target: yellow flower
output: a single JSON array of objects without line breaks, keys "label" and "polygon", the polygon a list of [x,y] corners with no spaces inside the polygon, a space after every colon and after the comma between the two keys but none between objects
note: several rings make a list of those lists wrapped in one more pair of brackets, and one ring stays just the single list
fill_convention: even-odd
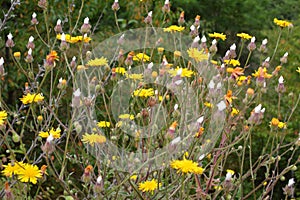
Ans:
[{"label": "yellow flower", "polygon": [[271,123],[270,121],[270,125],[277,127],[280,121],[278,121],[280,120],[276,118],[272,118]]},{"label": "yellow flower", "polygon": [[238,33],[237,36],[243,39],[248,40],[252,38],[253,37],[246,33]]},{"label": "yellow flower", "polygon": [[234,67],[239,66],[240,66],[240,64],[239,60],[231,59],[229,60],[224,60],[224,63],[234,66]]},{"label": "yellow flower", "polygon": [[8,163],[8,165],[3,165],[4,169],[3,171],[2,169],[2,174],[8,177],[12,177],[13,174],[17,174],[20,169],[22,169],[23,166],[24,168],[24,163],[22,162],[17,162],[17,160],[14,164],[13,166],[11,163]]},{"label": "yellow flower", "polygon": [[14,52],[13,56],[17,59],[19,59],[21,55],[21,52]]},{"label": "yellow flower", "polygon": [[286,129],[287,128],[286,123],[282,122],[279,122],[278,127],[278,128],[283,129],[283,128]]},{"label": "yellow flower", "polygon": [[121,114],[120,116],[119,114],[119,119],[128,119],[133,120],[134,119],[134,115],[126,114]]},{"label": "yellow flower", "polygon": [[194,73],[193,71],[186,68],[181,68],[177,67],[176,69],[172,69],[167,72],[172,75],[170,76],[173,77],[177,75],[178,74],[180,74],[181,77],[191,77]]},{"label": "yellow flower", "polygon": [[232,108],[231,115],[232,117],[238,114],[239,112],[239,110],[235,108]]},{"label": "yellow flower", "polygon": [[193,58],[196,62],[200,62],[204,60],[208,60],[208,54],[206,54],[205,55],[204,50],[200,50],[200,51],[196,48],[190,48],[187,50],[189,57]]},{"label": "yellow flower", "polygon": [[219,63],[215,60],[210,60],[210,63],[214,65],[217,65]]},{"label": "yellow flower", "polygon": [[52,137],[57,139],[60,138],[61,129],[58,127],[55,131],[53,127],[49,132],[47,130],[46,132],[42,131],[39,132],[39,136],[43,138],[46,138],[50,136],[50,135],[54,136]]},{"label": "yellow flower", "polygon": [[18,176],[18,179],[22,182],[30,182],[34,184],[36,184],[38,178],[42,178],[42,172],[36,165],[32,165],[27,163],[28,164],[24,164],[24,166],[17,172]]},{"label": "yellow flower", "polygon": [[135,81],[138,80],[142,80],[143,78],[143,74],[127,74],[126,72],[126,77],[129,79],[131,79]]},{"label": "yellow flower", "polygon": [[136,54],[133,58],[134,61],[144,61],[142,62],[150,61],[150,57],[147,55],[143,53],[140,53]]},{"label": "yellow flower", "polygon": [[108,60],[106,58],[102,57],[101,58],[97,58],[93,60],[89,60],[87,64],[87,66],[99,66],[97,67],[103,66],[107,66],[108,64]]},{"label": "yellow flower", "polygon": [[158,47],[157,49],[159,53],[163,53],[164,49],[163,47]]},{"label": "yellow flower", "polygon": [[240,86],[244,83],[247,83],[249,85],[251,82],[251,76],[245,77],[247,76],[242,76],[238,77],[237,81],[237,85]]},{"label": "yellow flower", "polygon": [[268,78],[268,79],[272,77],[272,75],[267,73],[267,69],[265,68],[259,67],[257,71],[254,72],[256,73],[252,73],[252,76],[257,77]]},{"label": "yellow flower", "polygon": [[279,26],[283,28],[287,27],[291,27],[294,25],[292,23],[284,20],[279,20],[276,18],[274,18],[274,23]]},{"label": "yellow flower", "polygon": [[59,57],[56,51],[52,51],[46,56],[46,60],[49,62],[55,62],[55,60],[58,61],[59,59]]},{"label": "yellow flower", "polygon": [[80,140],[84,143],[87,143],[91,145],[92,146],[94,146],[94,144],[101,144],[106,142],[106,138],[104,136],[97,134],[93,134],[95,133],[91,134],[85,133],[86,134],[82,136],[84,137]]},{"label": "yellow flower", "polygon": [[144,97],[149,97],[154,96],[154,89],[152,88],[148,88],[150,89],[138,89],[133,92],[134,97],[135,96]]},{"label": "yellow flower", "polygon": [[298,72],[300,75],[300,67],[297,67],[299,68],[295,71]]},{"label": "yellow flower", "polygon": [[117,67],[116,69],[115,67],[115,72],[123,75],[126,73],[126,69],[123,67]]},{"label": "yellow flower", "polygon": [[101,128],[106,127],[110,127],[110,122],[105,121],[101,121],[97,123],[97,126]]},{"label": "yellow flower", "polygon": [[40,102],[44,100],[44,97],[40,94],[33,94],[27,93],[29,94],[23,95],[22,99],[21,97],[20,99],[24,105],[29,104],[35,102]]},{"label": "yellow flower", "polygon": [[136,181],[137,177],[137,175],[132,175],[131,177],[130,175],[130,180]]},{"label": "yellow flower", "polygon": [[233,170],[229,169],[227,169],[226,172],[231,174],[232,175],[236,174],[235,173]]},{"label": "yellow flower", "polygon": [[[86,43],[87,43],[92,40],[91,39],[90,37],[76,36],[70,36],[70,34],[65,34],[65,36],[66,42],[71,43],[75,43],[83,41]],[[61,34],[59,34],[55,37],[59,40],[61,40]]]},{"label": "yellow flower", "polygon": [[195,162],[191,160],[187,160],[184,156],[184,159],[182,160],[174,160],[170,162],[170,165],[172,168],[177,170],[177,173],[183,172],[181,173],[187,173],[202,174],[204,170],[203,168],[198,166],[198,163]]},{"label": "yellow flower", "polygon": [[213,106],[214,105],[209,102],[204,102],[204,106],[209,107],[207,108],[212,108]]},{"label": "yellow flower", "polygon": [[211,33],[210,32],[209,37],[217,39],[222,39],[223,41],[226,40],[226,35],[225,35],[222,33],[218,33],[214,32],[213,34]]},{"label": "yellow flower", "polygon": [[183,31],[185,28],[185,27],[174,25],[172,25],[167,28],[162,29],[165,31],[163,32],[177,32],[175,31],[179,32]]},{"label": "yellow flower", "polygon": [[174,51],[174,57],[180,57],[181,56],[181,52],[179,51]]},{"label": "yellow flower", "polygon": [[7,113],[4,109],[4,111],[0,111],[0,126],[4,124],[4,123],[7,118]]},{"label": "yellow flower", "polygon": [[153,195],[154,191],[154,190],[158,189],[161,185],[162,184],[158,184],[157,180],[153,179],[151,181],[147,181],[140,183],[139,184],[139,190],[143,192],[152,192]]}]

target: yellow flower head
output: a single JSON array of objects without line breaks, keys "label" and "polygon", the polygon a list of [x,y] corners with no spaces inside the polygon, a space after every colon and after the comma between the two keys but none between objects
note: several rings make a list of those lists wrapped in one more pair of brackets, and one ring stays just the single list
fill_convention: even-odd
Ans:
[{"label": "yellow flower head", "polygon": [[200,62],[206,60],[208,60],[208,54],[205,53],[203,49],[199,51],[197,48],[189,48],[187,51],[190,58],[193,58],[196,62]]},{"label": "yellow flower head", "polygon": [[[65,38],[66,42],[71,43],[77,43],[82,41],[86,43],[87,43],[92,40],[90,37],[76,36],[72,36],[69,34],[65,34]],[[59,34],[55,37],[59,40],[61,40],[61,34]]]},{"label": "yellow flower head", "polygon": [[104,66],[108,66],[108,60],[106,58],[102,57],[100,58],[98,58],[91,60],[88,61],[87,66],[98,66],[96,67]]},{"label": "yellow flower head", "polygon": [[134,61],[142,61],[143,62],[150,61],[150,57],[147,55],[143,53],[139,53],[133,56],[133,58]]},{"label": "yellow flower head", "polygon": [[226,40],[226,35],[222,33],[218,33],[214,32],[213,34],[211,33],[210,32],[209,37],[217,39],[222,39],[223,41]]},{"label": "yellow flower head", "polygon": [[21,97],[20,99],[24,105],[29,104],[35,102],[40,102],[44,100],[44,97],[40,94],[33,94],[27,93],[29,94],[23,95],[22,99]]},{"label": "yellow flower head", "polygon": [[143,74],[127,74],[126,72],[126,75],[127,79],[131,79],[135,81],[138,80],[142,80],[143,78]]},{"label": "yellow flower head", "polygon": [[272,118],[271,123],[270,121],[270,125],[277,127],[280,121],[278,121],[280,120],[276,118]]},{"label": "yellow flower head", "polygon": [[151,181],[147,181],[140,183],[139,184],[139,190],[143,192],[152,192],[153,195],[154,191],[154,190],[158,189],[161,185],[162,184],[158,184],[157,180],[153,179]]},{"label": "yellow flower head", "polygon": [[232,108],[231,115],[232,117],[238,114],[239,112],[239,110],[235,108]]},{"label": "yellow flower head", "polygon": [[173,77],[177,75],[180,75],[182,77],[191,77],[194,73],[193,71],[186,68],[181,68],[177,67],[176,69],[172,69],[167,72],[172,75],[170,76]]},{"label": "yellow flower head", "polygon": [[50,131],[43,132],[45,131],[40,131],[39,134],[39,136],[43,138],[47,138],[51,135],[54,136],[52,137],[56,139],[60,138],[61,134],[60,136],[61,132],[61,130],[58,126],[58,129],[57,127],[55,131],[53,127]]},{"label": "yellow flower head", "polygon": [[184,30],[185,28],[185,27],[174,25],[172,25],[167,28],[162,29],[165,31],[163,32],[180,32]]},{"label": "yellow flower head", "polygon": [[110,127],[110,122],[105,121],[101,121],[97,123],[97,126],[101,128],[108,127]]},{"label": "yellow flower head", "polygon": [[248,40],[252,38],[252,36],[246,33],[238,33],[237,36],[243,39]]},{"label": "yellow flower head", "polygon": [[265,68],[259,67],[257,71],[254,72],[256,73],[252,73],[252,76],[256,77],[267,78],[268,79],[272,77],[272,75],[267,73],[267,69]]},{"label": "yellow flower head", "polygon": [[212,108],[213,106],[214,105],[209,102],[204,102],[204,106],[209,107],[207,108]]},{"label": "yellow flower head", "polygon": [[7,164],[9,165],[3,165],[4,169],[2,170],[2,174],[8,177],[12,177],[13,174],[17,174],[20,169],[22,169],[23,166],[24,168],[24,163],[22,162],[18,162],[16,161],[13,165],[10,163]]},{"label": "yellow flower head", "polygon": [[30,182],[34,184],[36,184],[38,178],[42,178],[42,172],[36,165],[32,165],[27,163],[17,172],[18,178],[21,182]]},{"label": "yellow flower head", "polygon": [[182,160],[174,160],[170,162],[170,165],[172,168],[177,170],[177,173],[187,173],[202,174],[204,170],[203,168],[198,166],[198,163],[191,161],[193,160],[187,160],[184,156],[184,159]]},{"label": "yellow flower head", "polygon": [[291,22],[283,20],[279,20],[276,18],[274,18],[274,23],[282,28],[288,27],[292,27],[293,25]]},{"label": "yellow flower head", "polygon": [[229,169],[227,169],[226,172],[231,174],[232,175],[236,174],[235,173],[233,170]]},{"label": "yellow flower head", "polygon": [[115,68],[115,73],[118,73],[124,75],[126,73],[126,69],[123,67],[119,67]]},{"label": "yellow flower head", "polygon": [[59,57],[56,51],[52,50],[54,51],[52,51],[46,56],[46,60],[49,62],[52,62],[60,60],[59,59]]},{"label": "yellow flower head", "polygon": [[240,64],[239,60],[231,59],[229,60],[224,60],[224,63],[234,66],[234,67],[239,66],[240,66]]},{"label": "yellow flower head", "polygon": [[131,177],[130,175],[130,180],[136,181],[137,177],[137,175],[132,175]]},{"label": "yellow flower head", "polygon": [[119,114],[119,119],[128,119],[133,120],[134,119],[134,115],[126,114],[121,114],[120,116]]},{"label": "yellow flower head", "polygon": [[138,89],[133,92],[133,96],[144,97],[149,97],[154,96],[154,89],[152,88],[148,88],[150,89]]},{"label": "yellow flower head", "polygon": [[106,138],[104,136],[97,134],[93,134],[95,133],[91,134],[85,133],[86,134],[82,136],[84,137],[80,140],[84,143],[87,143],[91,145],[92,146],[94,146],[94,144],[101,144],[106,142]]},{"label": "yellow flower head", "polygon": [[0,111],[0,126],[4,124],[4,123],[7,118],[7,113],[4,109],[4,111]]}]

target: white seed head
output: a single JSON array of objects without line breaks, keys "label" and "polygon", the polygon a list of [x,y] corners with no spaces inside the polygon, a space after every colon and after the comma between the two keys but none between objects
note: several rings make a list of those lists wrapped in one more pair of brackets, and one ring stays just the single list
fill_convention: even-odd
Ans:
[{"label": "white seed head", "polygon": [[171,2],[169,0],[165,0],[165,4],[169,4]]},{"label": "white seed head", "polygon": [[265,60],[265,62],[269,62],[270,61],[270,57],[267,57]]},{"label": "white seed head", "polygon": [[220,67],[223,69],[225,68],[225,64],[223,62],[223,65],[222,63]]},{"label": "white seed head", "polygon": [[74,56],[73,55],[72,61],[76,62],[74,61],[76,61],[76,57]]},{"label": "white seed head", "polygon": [[254,36],[251,38],[251,42],[254,43],[256,39]]},{"label": "white seed head", "polygon": [[84,35],[84,38],[87,38],[88,37],[86,32]]},{"label": "white seed head", "polygon": [[29,37],[29,42],[33,42],[34,41],[34,37],[32,36]]},{"label": "white seed head", "polygon": [[58,19],[56,25],[61,25],[61,19]]},{"label": "white seed head", "polygon": [[32,18],[36,18],[37,16],[38,15],[34,12],[32,15]]},{"label": "white seed head", "polygon": [[158,95],[158,90],[156,90],[154,91],[155,95]]},{"label": "white seed head", "polygon": [[256,113],[260,113],[262,105],[260,103],[259,105],[255,107],[254,112]]},{"label": "white seed head", "polygon": [[268,42],[267,38],[266,40],[265,38],[262,42],[262,45],[266,45]]},{"label": "white seed head", "polygon": [[7,36],[7,37],[10,41],[13,37],[11,33],[10,32]]},{"label": "white seed head", "polygon": [[201,117],[197,119],[197,122],[201,124],[204,120],[204,116],[201,116]]},{"label": "white seed head", "polygon": [[284,57],[287,57],[288,56],[288,52],[287,51],[284,55]]},{"label": "white seed head", "polygon": [[72,94],[76,97],[79,97],[81,94],[81,92],[79,88]]},{"label": "white seed head", "polygon": [[152,12],[151,10],[148,14],[149,17],[152,17]]},{"label": "white seed head", "polygon": [[262,108],[261,111],[261,113],[264,113],[265,112],[265,108]]},{"label": "white seed head", "polygon": [[181,137],[179,137],[181,136],[177,137],[171,141],[171,145],[174,145],[180,142],[181,141]]},{"label": "white seed head", "polygon": [[52,142],[54,138],[52,134],[51,134],[47,137],[46,141],[49,143]]},{"label": "white seed head", "polygon": [[279,84],[283,84],[284,80],[283,76],[279,76],[281,77],[278,79]]},{"label": "white seed head", "polygon": [[289,179],[288,183],[288,187],[292,187],[294,183],[295,183],[294,178],[290,178],[292,179]]},{"label": "white seed head", "polygon": [[222,101],[218,103],[217,106],[219,111],[224,111],[222,110],[226,109],[226,103],[223,101]]},{"label": "white seed head", "polygon": [[147,67],[148,69],[152,69],[153,65],[154,65],[152,61],[151,63],[149,63]]},{"label": "white seed head", "polygon": [[102,176],[100,174],[97,179],[97,183],[100,184],[102,180]]},{"label": "white seed head", "polygon": [[195,30],[195,26],[193,25],[191,25],[190,28],[191,31],[194,31]]},{"label": "white seed head", "polygon": [[200,41],[200,37],[198,36],[194,38],[193,43],[198,43]]},{"label": "white seed head", "polygon": [[4,63],[4,60],[2,56],[0,59],[0,65],[1,67]]},{"label": "white seed head", "polygon": [[59,83],[61,83],[63,79],[62,80],[62,76],[59,80]]},{"label": "white seed head", "polygon": [[118,3],[118,0],[115,0],[115,3]]},{"label": "white seed head", "polygon": [[235,51],[236,49],[236,44],[235,43],[231,45],[230,50]]},{"label": "white seed head", "polygon": [[201,42],[204,43],[208,40],[206,38],[204,34],[201,39]]},{"label": "white seed head", "polygon": [[216,45],[217,44],[217,40],[215,38],[212,42],[212,45]]},{"label": "white seed head", "polygon": [[31,47],[28,51],[28,55],[32,55],[32,50]]},{"label": "white seed head", "polygon": [[61,36],[61,41],[66,41],[66,38],[64,33],[62,33]]},{"label": "white seed head", "polygon": [[177,105],[179,104],[175,104],[174,106],[174,110],[177,110],[179,106]]},{"label": "white seed head", "polygon": [[89,24],[89,18],[87,16],[84,20],[84,24]]}]

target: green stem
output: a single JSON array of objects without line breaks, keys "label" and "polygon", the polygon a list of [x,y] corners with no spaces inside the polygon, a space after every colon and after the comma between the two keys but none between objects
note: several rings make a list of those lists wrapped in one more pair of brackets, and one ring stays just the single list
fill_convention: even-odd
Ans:
[{"label": "green stem", "polygon": [[272,56],[270,60],[270,64],[274,58],[275,55],[277,51],[277,47],[278,48],[282,33],[282,28],[281,28],[278,36],[275,48]]},{"label": "green stem", "polygon": [[115,22],[119,32],[121,32],[118,22],[117,13],[117,11],[114,11]]}]

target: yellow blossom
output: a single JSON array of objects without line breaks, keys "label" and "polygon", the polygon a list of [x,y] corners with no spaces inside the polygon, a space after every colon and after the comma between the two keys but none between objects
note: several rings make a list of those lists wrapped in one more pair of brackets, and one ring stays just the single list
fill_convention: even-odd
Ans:
[{"label": "yellow blossom", "polygon": [[300,67],[297,67],[299,68],[295,71],[298,72],[300,75]]},{"label": "yellow blossom", "polygon": [[123,67],[117,67],[116,69],[115,67],[115,72],[123,75],[126,73],[126,69]]},{"label": "yellow blossom", "polygon": [[287,27],[291,27],[294,25],[290,22],[285,20],[278,20],[277,18],[273,18],[275,19],[273,20],[275,24],[283,28]]},{"label": "yellow blossom", "polygon": [[35,102],[40,102],[44,100],[44,96],[43,98],[42,94],[33,94],[27,93],[29,94],[23,95],[22,99],[21,97],[20,99],[24,105],[29,104]]},{"label": "yellow blossom", "polygon": [[7,113],[4,109],[3,111],[0,111],[0,126],[4,124],[4,123],[7,118]]},{"label": "yellow blossom", "polygon": [[133,92],[133,95],[136,96],[143,97],[147,97],[154,96],[154,89],[152,88],[148,88],[150,89],[138,89]]},{"label": "yellow blossom", "polygon": [[226,40],[226,35],[225,35],[222,33],[218,33],[214,32],[213,34],[211,33],[210,32],[209,37],[217,39],[222,39],[223,41]]},{"label": "yellow blossom", "polygon": [[18,179],[22,182],[30,182],[34,184],[36,184],[38,178],[42,178],[42,171],[35,165],[33,165],[26,163],[21,168],[17,173],[18,175]]},{"label": "yellow blossom", "polygon": [[287,128],[286,123],[282,122],[279,122],[278,127],[278,128],[283,129],[283,128],[286,129]]},{"label": "yellow blossom", "polygon": [[205,53],[203,49],[199,51],[197,48],[189,48],[187,51],[190,58],[193,58],[196,62],[200,62],[206,60],[208,60],[208,54]]},{"label": "yellow blossom", "polygon": [[134,115],[128,114],[121,114],[120,116],[119,114],[119,119],[128,119],[133,120],[134,119]]},{"label": "yellow blossom", "polygon": [[214,105],[209,102],[204,102],[204,106],[209,107],[207,108],[212,108],[213,106]]},{"label": "yellow blossom", "polygon": [[252,38],[252,36],[246,33],[238,33],[237,36],[243,39],[248,40]]},{"label": "yellow blossom", "polygon": [[231,59],[229,60],[224,60],[224,63],[234,66],[234,67],[239,66],[240,66],[240,64],[239,60]]},{"label": "yellow blossom", "polygon": [[143,78],[143,74],[127,74],[126,72],[126,75],[127,79],[131,79],[135,81],[138,80],[142,80]]},{"label": "yellow blossom", "polygon": [[229,169],[227,169],[226,172],[231,174],[232,175],[236,174],[235,173],[233,170]]},{"label": "yellow blossom", "polygon": [[239,110],[235,108],[232,108],[231,115],[232,117],[238,114],[239,112]]},{"label": "yellow blossom", "polygon": [[187,173],[202,174],[204,170],[203,168],[198,166],[198,163],[195,162],[191,160],[187,160],[184,156],[184,159],[182,160],[174,160],[170,162],[170,166],[178,171],[176,172],[178,173],[182,172],[183,173]]},{"label": "yellow blossom", "polygon": [[52,137],[57,139],[60,138],[61,130],[58,126],[58,129],[57,127],[55,131],[53,127],[50,131],[43,132],[45,131],[40,131],[39,134],[40,137],[45,138],[49,137],[50,135],[54,136]]},{"label": "yellow blossom", "polygon": [[[82,41],[86,43],[87,43],[92,40],[90,37],[76,36],[72,36],[69,34],[65,34],[65,36],[66,42],[71,43],[77,43]],[[59,40],[61,40],[61,34],[59,34],[55,37]]]},{"label": "yellow blossom", "polygon": [[87,66],[99,66],[97,67],[102,66],[108,66],[108,60],[106,58],[102,57],[100,58],[98,58],[91,60],[88,61]]},{"label": "yellow blossom", "polygon": [[94,144],[101,144],[106,142],[106,138],[104,136],[97,134],[92,133],[92,134],[85,133],[83,136],[84,137],[80,140],[84,143],[87,143],[91,145],[92,146],[94,146]]},{"label": "yellow blossom", "polygon": [[163,32],[177,32],[175,31],[179,32],[183,31],[185,28],[185,27],[174,25],[172,25],[167,28],[162,29],[165,31]]},{"label": "yellow blossom", "polygon": [[158,184],[157,180],[153,179],[151,181],[147,181],[140,183],[139,184],[139,190],[143,192],[152,192],[153,195],[154,191],[154,190],[158,189],[161,185],[162,184]]},{"label": "yellow blossom", "polygon": [[265,68],[259,67],[257,71],[254,72],[256,73],[252,73],[252,76],[257,77],[259,77],[268,78],[268,79],[272,77],[272,75],[267,73],[267,69]]},{"label": "yellow blossom", "polygon": [[181,68],[177,67],[176,69],[172,69],[168,71],[171,76],[172,77],[176,76],[179,72],[180,74],[180,76],[183,77],[191,77],[194,73],[193,71],[186,68]]},{"label": "yellow blossom", "polygon": [[97,126],[101,128],[106,127],[110,127],[110,122],[105,121],[101,121],[97,123]]},{"label": "yellow blossom", "polygon": [[150,61],[150,57],[147,55],[143,53],[140,53],[136,54],[134,57],[133,55],[133,60],[136,61],[144,61],[142,62]]},{"label": "yellow blossom", "polygon": [[275,118],[272,118],[271,123],[270,121],[270,125],[274,126],[278,126],[279,122],[280,122],[279,119]]},{"label": "yellow blossom", "polygon": [[130,175],[130,180],[136,181],[137,177],[137,175],[132,175],[131,177]]},{"label": "yellow blossom", "polygon": [[7,164],[9,165],[3,165],[4,169],[2,170],[2,174],[8,177],[12,177],[13,174],[17,175],[16,174],[19,172],[22,167],[24,167],[24,163],[23,162],[19,162],[15,161],[13,165],[10,163]]}]

